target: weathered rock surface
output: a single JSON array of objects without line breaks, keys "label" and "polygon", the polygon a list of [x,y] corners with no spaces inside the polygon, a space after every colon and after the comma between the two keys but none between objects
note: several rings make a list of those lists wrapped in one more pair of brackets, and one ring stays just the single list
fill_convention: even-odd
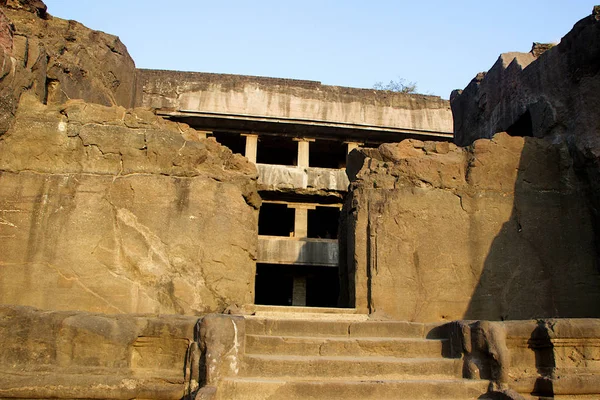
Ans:
[{"label": "weathered rock surface", "polygon": [[349,170],[352,182],[351,190],[343,211],[342,242],[342,276],[349,275],[347,294],[359,308],[387,315],[394,319],[427,322],[460,319],[504,320],[549,317],[600,317],[600,274],[595,266],[594,237],[584,191],[575,174],[572,161],[565,145],[553,145],[542,139],[513,137],[501,132],[491,140],[483,139],[464,149],[452,144],[409,140],[396,144],[384,144],[377,150],[362,150],[351,153]]},{"label": "weathered rock surface", "polygon": [[131,110],[71,101],[62,106],[45,106],[29,95],[23,95],[13,127],[0,140],[0,303],[24,305],[57,310],[81,310],[110,313],[172,313],[191,314],[225,310],[228,305],[252,303],[257,242],[257,210],[260,200],[256,191],[257,169],[245,159],[210,139],[194,140],[195,131],[185,125],[167,122],[144,109]]},{"label": "weathered rock surface", "polygon": [[530,53],[503,53],[488,73],[479,73],[463,91],[454,91],[451,97],[451,103],[454,119],[455,144],[467,145],[480,138],[491,138],[495,133],[505,131],[516,135],[542,137],[549,136],[555,140],[575,139],[582,145],[598,145],[597,133],[600,126],[597,110],[600,104],[600,9],[595,9],[593,14],[579,21],[567,35],[555,47],[545,46],[535,43]]},{"label": "weathered rock surface", "polygon": [[0,6],[1,6],[16,10],[23,10],[36,15],[41,18],[48,18],[46,5],[40,0],[0,0]]},{"label": "weathered rock surface", "polygon": [[122,399],[141,398],[164,399],[180,399],[195,388],[190,384],[198,379],[198,368],[192,366],[193,354],[192,348],[197,348],[197,317],[168,315],[159,316],[95,314],[69,311],[42,311],[27,307],[1,305],[0,311],[0,398],[101,398]]},{"label": "weathered rock surface", "polygon": [[555,142],[566,142],[574,160],[574,167],[588,193],[592,221],[596,231],[596,246],[600,248],[600,160],[600,117],[598,111],[600,107],[600,7],[596,6],[591,15],[576,23],[571,31],[564,36],[558,45],[551,47],[535,43],[530,53],[504,53],[488,72],[479,74],[463,91],[455,91],[451,96],[451,105],[454,118],[455,144],[466,145],[479,138],[490,138],[496,132],[506,131],[513,135],[541,137],[546,137]]},{"label": "weathered rock surface", "polygon": [[92,30],[75,21],[69,21],[53,17],[46,13],[46,6],[39,0],[0,0],[0,135],[7,131],[12,122],[20,96],[25,90],[34,93],[39,100],[45,103],[62,103],[69,99],[82,99],[89,102],[107,105],[133,106],[135,95],[135,65],[121,41],[115,36]]}]

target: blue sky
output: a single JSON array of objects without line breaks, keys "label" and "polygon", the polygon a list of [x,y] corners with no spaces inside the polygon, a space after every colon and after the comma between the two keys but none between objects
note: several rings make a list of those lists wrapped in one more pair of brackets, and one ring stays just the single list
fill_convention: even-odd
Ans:
[{"label": "blue sky", "polygon": [[448,98],[452,89],[465,87],[477,72],[488,70],[502,52],[530,50],[532,42],[557,42],[580,19],[590,14],[596,0],[530,0],[491,2],[479,0],[395,1],[319,0],[285,1],[281,0],[177,1],[170,7],[168,2],[152,0],[45,0],[49,13],[57,17],[76,20],[91,28],[118,35],[127,47],[138,67],[148,68],[256,75],[321,81],[325,84],[369,88],[376,82],[400,78],[416,82],[419,91]]}]

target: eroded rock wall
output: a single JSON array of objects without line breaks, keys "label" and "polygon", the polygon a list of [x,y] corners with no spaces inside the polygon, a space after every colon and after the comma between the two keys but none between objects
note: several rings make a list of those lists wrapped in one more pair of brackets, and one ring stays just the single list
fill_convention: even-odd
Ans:
[{"label": "eroded rock wall", "polygon": [[496,132],[506,131],[513,135],[543,137],[554,142],[566,143],[574,160],[574,167],[586,190],[591,213],[591,219],[596,231],[596,247],[600,248],[600,137],[600,119],[598,111],[600,104],[600,6],[595,6],[591,15],[581,20],[554,46],[546,46],[534,43],[531,53],[504,53],[487,73],[481,73],[462,91],[454,91],[451,96],[451,104],[454,120],[455,143],[466,146],[479,138],[490,138]]},{"label": "eroded rock wall", "polygon": [[44,105],[29,95],[23,95],[13,127],[0,140],[0,303],[23,305],[56,310],[82,310],[107,313],[167,313],[196,314],[223,310],[230,304],[253,303],[259,197],[256,190],[257,169],[245,159],[210,139],[196,139],[194,130],[182,124],[167,122],[144,109],[127,110],[121,107],[108,107],[72,100],[63,105]]},{"label": "eroded rock wall", "polygon": [[463,91],[454,91],[450,99],[454,119],[455,144],[467,145],[480,138],[491,138],[495,133],[505,131],[517,135],[540,137],[549,137],[555,141],[570,141],[582,149],[591,146],[598,148],[598,132],[600,125],[597,110],[600,103],[600,6],[595,6],[593,14],[576,23],[571,31],[555,46],[545,46],[534,43],[531,53],[503,53],[488,72],[478,74]]},{"label": "eroded rock wall", "polygon": [[600,315],[600,275],[595,266],[594,237],[584,192],[574,173],[573,164],[565,145],[554,145],[541,139],[514,137],[502,133],[491,139],[476,140],[471,147],[460,148],[452,144],[409,140],[396,144],[384,144],[376,150],[362,149],[351,153],[349,169],[351,189],[343,211],[342,235],[345,240],[342,274],[350,276],[345,293],[358,307],[388,318],[426,322],[460,319],[504,320],[549,317],[591,317]]},{"label": "eroded rock wall", "polygon": [[0,135],[7,131],[12,123],[21,94],[26,91],[33,93],[43,103],[59,104],[71,99],[80,99],[108,106],[115,105],[130,107],[134,106],[135,90],[135,64],[118,37],[90,29],[75,21],[56,18],[46,13],[46,6],[39,0],[0,0]]}]

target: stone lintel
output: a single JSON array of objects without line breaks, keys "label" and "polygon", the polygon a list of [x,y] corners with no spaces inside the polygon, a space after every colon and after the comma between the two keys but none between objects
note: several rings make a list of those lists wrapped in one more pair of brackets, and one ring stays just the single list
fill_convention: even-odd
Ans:
[{"label": "stone lintel", "polygon": [[309,203],[287,203],[283,202],[288,205],[286,206],[289,208],[296,209],[315,210],[317,206],[321,206],[319,204]]},{"label": "stone lintel", "polygon": [[330,204],[312,203],[304,203],[292,202],[276,200],[263,200],[262,203],[277,204],[284,204],[288,206],[288,208],[292,208],[301,207],[310,209],[314,209],[317,207],[327,207],[341,209],[343,205],[339,203]]}]

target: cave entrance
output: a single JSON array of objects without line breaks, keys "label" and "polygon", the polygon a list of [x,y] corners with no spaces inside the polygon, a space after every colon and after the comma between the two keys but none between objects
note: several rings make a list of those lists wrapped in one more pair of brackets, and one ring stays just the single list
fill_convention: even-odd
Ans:
[{"label": "cave entrance", "polygon": [[261,305],[309,307],[339,307],[338,297],[340,292],[338,230],[340,211],[339,199],[321,197],[319,203],[314,202],[316,196],[280,195],[267,194],[261,206],[258,221],[258,240],[257,269],[255,284],[255,303]]},{"label": "cave entrance", "polygon": [[312,307],[337,307],[339,290],[338,267],[329,267],[298,265],[270,264],[258,263],[255,283],[256,303],[260,305]]}]

